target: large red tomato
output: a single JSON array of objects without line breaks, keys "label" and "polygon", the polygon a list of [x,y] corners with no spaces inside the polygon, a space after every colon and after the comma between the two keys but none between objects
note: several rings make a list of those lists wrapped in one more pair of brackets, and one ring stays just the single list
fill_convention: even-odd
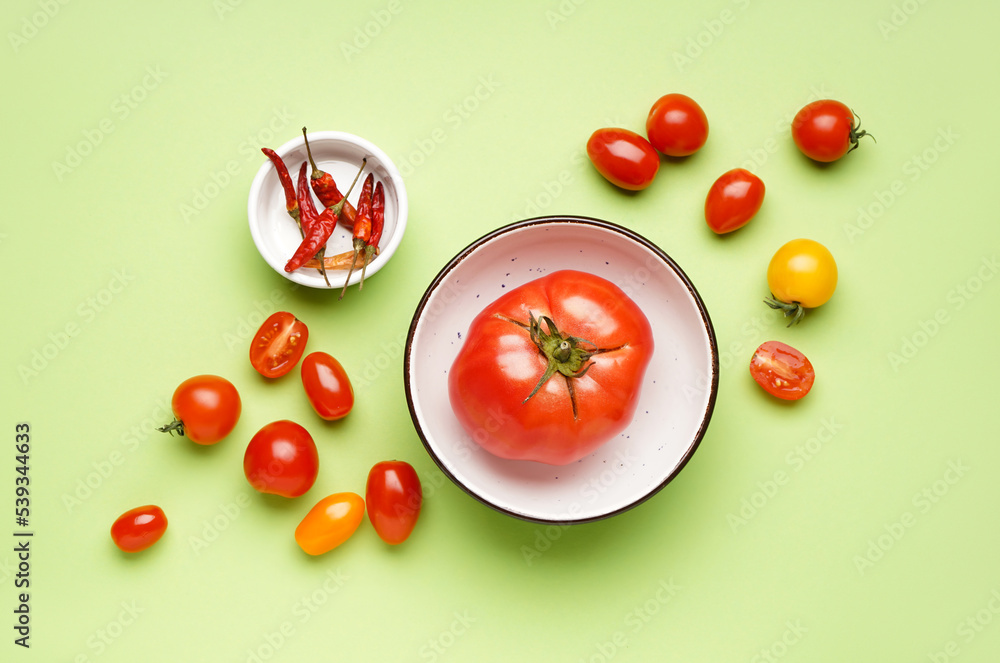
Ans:
[{"label": "large red tomato", "polygon": [[472,322],[465,342],[449,373],[449,395],[455,414],[472,439],[488,451],[502,458],[532,460],[555,465],[568,464],[589,454],[623,430],[632,421],[642,383],[654,347],[650,324],[638,306],[615,284],[588,273],[566,270],[558,271],[514,289],[485,308]]}]

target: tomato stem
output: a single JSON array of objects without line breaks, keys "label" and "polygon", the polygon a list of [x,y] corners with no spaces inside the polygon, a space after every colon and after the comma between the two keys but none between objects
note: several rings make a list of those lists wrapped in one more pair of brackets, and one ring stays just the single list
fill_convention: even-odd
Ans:
[{"label": "tomato stem", "polygon": [[768,305],[770,308],[782,311],[784,317],[790,317],[792,318],[786,327],[789,327],[800,322],[804,318],[805,312],[805,308],[799,302],[785,302],[772,297],[764,298],[764,303]]},{"label": "tomato stem", "polygon": [[178,419],[174,419],[171,423],[156,429],[161,432],[168,433],[172,436],[176,433],[183,438],[185,435],[184,425],[182,421]]},{"label": "tomato stem", "polygon": [[859,139],[864,136],[871,137],[877,144],[877,141],[874,136],[861,128],[861,118],[852,108],[851,111],[857,118],[857,122],[852,124],[849,135],[849,139],[852,146],[849,148],[848,153],[859,147]]},{"label": "tomato stem", "polygon": [[[596,348],[592,350],[581,347],[581,343],[594,346],[592,342],[560,332],[552,319],[546,316],[536,318],[533,313],[529,313],[530,321],[528,325],[508,319],[511,322],[527,330],[532,341],[547,360],[546,368],[532,391],[521,404],[527,403],[557,372],[565,377],[574,418],[577,419],[577,404],[571,378],[579,378],[586,374],[593,364],[590,359],[595,354],[607,351]],[[547,331],[541,328],[544,321]]]}]

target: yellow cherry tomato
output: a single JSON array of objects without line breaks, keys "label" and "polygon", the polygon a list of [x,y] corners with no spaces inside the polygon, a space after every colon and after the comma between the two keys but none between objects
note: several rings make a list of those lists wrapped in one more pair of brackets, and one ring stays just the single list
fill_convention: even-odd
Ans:
[{"label": "yellow cherry tomato", "polygon": [[797,239],[784,244],[772,257],[767,270],[767,279],[772,298],[764,301],[773,308],[782,310],[785,316],[792,316],[792,323],[799,322],[803,316],[805,308],[815,308],[827,302],[835,291],[838,277],[836,262],[828,249],[817,241],[806,239]]},{"label": "yellow cherry tomato", "polygon": [[295,540],[304,551],[311,555],[319,555],[329,551],[345,542],[356,530],[363,518],[365,507],[364,499],[352,492],[344,492],[327,496],[318,502],[303,519],[295,530]]}]

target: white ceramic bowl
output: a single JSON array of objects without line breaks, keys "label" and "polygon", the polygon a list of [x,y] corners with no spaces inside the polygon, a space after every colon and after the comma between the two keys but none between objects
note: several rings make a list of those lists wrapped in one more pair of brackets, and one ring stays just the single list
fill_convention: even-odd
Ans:
[{"label": "white ceramic bowl", "polygon": [[[405,186],[397,168],[384,152],[367,140],[344,132],[325,131],[308,134],[311,151],[318,167],[332,175],[342,193],[346,193],[364,158],[368,158],[366,167],[348,199],[356,205],[366,173],[374,172],[376,181],[382,181],[386,197],[385,224],[380,244],[380,252],[367,267],[366,279],[372,277],[391,257],[400,244],[406,227],[408,204]],[[251,185],[248,202],[248,220],[253,241],[264,260],[277,272],[286,278],[302,285],[324,289],[328,287],[318,269],[301,268],[291,273],[284,272],[284,266],[301,243],[301,236],[295,223],[286,211],[284,194],[274,165],[261,153],[262,164]],[[275,150],[285,163],[295,185],[300,165],[307,159],[304,139],[301,135]],[[350,250],[352,246],[351,232],[339,225],[326,245],[327,256]],[[327,271],[331,289],[343,288],[347,270]],[[354,270],[349,284],[359,283],[361,270]],[[320,213],[323,205],[317,202]]]},{"label": "white ceramic bowl", "polygon": [[[404,381],[411,417],[426,449],[444,473],[473,497],[504,513],[529,521],[564,524],[592,521],[618,514],[650,498],[677,475],[694,453],[710,422],[718,386],[718,351],[710,317],[695,288],[679,266],[656,245],[632,231],[604,221],[574,217],[546,217],[510,224],[475,241],[449,262],[428,287],[413,316],[405,352]],[[643,385],[635,417],[624,432],[584,459],[564,466],[500,459],[480,448],[463,429],[451,408],[448,392],[448,373],[473,318],[488,304],[512,288],[562,268],[592,273],[616,283],[635,301],[649,319],[654,335],[655,348]]]}]

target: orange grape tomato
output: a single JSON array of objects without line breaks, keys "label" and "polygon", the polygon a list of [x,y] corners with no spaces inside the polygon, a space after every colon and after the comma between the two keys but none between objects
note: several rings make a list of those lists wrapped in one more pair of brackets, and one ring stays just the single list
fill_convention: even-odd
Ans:
[{"label": "orange grape tomato", "polygon": [[319,501],[306,515],[295,530],[295,540],[305,553],[312,555],[321,555],[339,546],[352,536],[362,521],[365,510],[365,501],[354,492],[343,492],[330,495]]}]

